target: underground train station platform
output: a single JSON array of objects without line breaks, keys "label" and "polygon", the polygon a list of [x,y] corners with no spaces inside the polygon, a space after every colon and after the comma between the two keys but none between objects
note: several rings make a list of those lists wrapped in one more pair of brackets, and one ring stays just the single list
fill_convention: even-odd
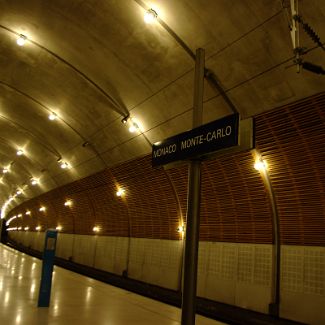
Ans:
[{"label": "underground train station platform", "polygon": [[[175,325],[180,324],[180,309],[101,282],[58,267],[54,268],[51,302],[49,307],[37,307],[37,302],[41,272],[41,260],[30,256],[1,244],[0,249],[0,324],[42,325],[49,324],[56,324],[60,325],[69,324],[87,325],[91,324],[124,325],[128,324],[151,325]],[[198,325],[218,325],[225,324],[198,315],[196,321]]]},{"label": "underground train station platform", "polygon": [[[54,266],[51,298],[49,307],[37,307],[37,303],[41,278],[42,262],[39,256],[35,257],[6,245],[0,243],[0,319],[3,324],[28,324],[35,325],[56,324],[60,325],[69,324],[90,324],[125,325],[130,324],[153,325],[174,325],[181,324],[181,309],[173,305],[178,304],[177,298],[171,296],[169,304],[164,303],[109,284],[58,266]],[[196,315],[196,325],[213,325],[232,324],[236,325],[259,324],[298,325],[302,323],[272,317],[262,314],[225,305],[207,304],[200,300],[198,305],[202,313],[209,316]],[[63,262],[68,268],[87,273],[86,271]],[[101,275],[101,279],[108,281],[113,280]],[[116,282],[119,286],[123,286],[123,282]],[[211,318],[218,318],[223,320],[222,322]],[[28,252],[34,254],[33,250]]]}]

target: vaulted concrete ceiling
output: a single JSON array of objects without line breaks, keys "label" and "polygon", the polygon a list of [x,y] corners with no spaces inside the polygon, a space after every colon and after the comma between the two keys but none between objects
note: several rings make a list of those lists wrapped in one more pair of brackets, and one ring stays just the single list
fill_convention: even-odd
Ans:
[{"label": "vaulted concrete ceiling", "polygon": [[[289,1],[261,0],[230,1],[226,0],[160,0],[148,2],[144,0],[68,0],[45,1],[41,0],[0,0],[0,168],[10,167],[10,172],[1,175],[0,205],[8,210],[25,200],[56,187],[94,173],[105,168],[150,152],[152,143],[191,128],[194,64],[193,58],[196,48],[203,47],[206,52],[206,68],[213,72],[218,85],[225,91],[222,96],[219,88],[206,81],[204,100],[204,123],[232,113],[229,101],[244,118],[325,90],[325,77],[303,69],[299,74],[293,64],[293,48],[288,26],[291,14]],[[321,41],[325,41],[325,1],[299,1],[299,13],[320,37]],[[325,67],[325,52],[300,27],[300,44],[305,50],[302,60]],[[121,119],[129,116],[139,124],[142,132],[129,133],[127,125],[121,123]],[[152,24],[146,24],[143,18],[145,11],[153,7],[158,12],[158,19]],[[21,33],[27,37],[25,45],[19,47],[15,41]],[[58,159],[68,162],[71,168],[61,170]],[[30,178],[38,178],[39,184],[31,187]],[[59,117],[53,121],[47,118],[52,111]],[[24,193],[7,200],[16,193],[19,187]],[[19,148],[25,153],[19,157],[16,153]]]}]

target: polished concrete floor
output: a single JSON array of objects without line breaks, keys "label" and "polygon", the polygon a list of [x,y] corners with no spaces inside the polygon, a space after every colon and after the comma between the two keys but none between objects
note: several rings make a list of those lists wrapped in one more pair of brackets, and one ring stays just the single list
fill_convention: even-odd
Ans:
[{"label": "polished concrete floor", "polygon": [[[37,303],[41,269],[41,261],[3,245],[0,245],[0,324],[12,325],[10,324],[35,325],[55,324],[66,325],[75,324],[82,325],[86,324],[125,325],[133,324],[146,325],[175,325],[180,324],[180,310],[176,308],[106,284],[55,266],[53,274],[52,290],[50,308],[38,308]],[[201,316],[196,316],[196,325],[212,325],[225,324]]]}]

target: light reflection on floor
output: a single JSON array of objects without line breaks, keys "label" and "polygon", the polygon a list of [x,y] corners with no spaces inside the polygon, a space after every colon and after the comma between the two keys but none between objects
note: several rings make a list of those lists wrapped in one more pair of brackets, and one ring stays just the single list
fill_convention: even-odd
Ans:
[{"label": "light reflection on floor", "polygon": [[[52,285],[51,303],[49,308],[37,308],[37,304],[41,267],[41,261],[0,244],[0,316],[1,324],[17,324],[43,325],[50,324],[61,325],[70,324],[87,325],[91,324],[116,325],[130,325],[134,324],[143,325],[180,325],[180,310],[176,308],[106,284],[84,276],[56,267]],[[218,325],[223,324],[197,315],[196,325]]]}]

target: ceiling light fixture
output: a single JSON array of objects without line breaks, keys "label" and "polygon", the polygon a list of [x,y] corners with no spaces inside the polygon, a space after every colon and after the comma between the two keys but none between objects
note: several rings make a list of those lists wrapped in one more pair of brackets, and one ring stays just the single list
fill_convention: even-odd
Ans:
[{"label": "ceiling light fixture", "polygon": [[33,178],[31,180],[31,184],[34,186],[38,184],[38,180]]},{"label": "ceiling light fixture", "polygon": [[121,121],[124,125],[125,124],[128,122],[129,116],[130,115],[123,117]]},{"label": "ceiling light fixture", "polygon": [[24,45],[27,39],[27,37],[25,35],[21,34],[20,34],[18,39],[16,41],[17,45],[22,46]]},{"label": "ceiling light fixture", "polygon": [[19,156],[23,155],[24,153],[25,152],[21,149],[19,149],[16,154]]},{"label": "ceiling light fixture", "polygon": [[145,23],[150,24],[154,22],[157,18],[158,16],[157,12],[153,9],[152,8],[148,10],[147,10],[144,15],[144,19]]},{"label": "ceiling light fixture", "polygon": [[135,125],[131,125],[129,128],[129,132],[132,133],[134,133],[137,129]]},{"label": "ceiling light fixture", "polygon": [[57,119],[57,117],[56,113],[52,112],[51,112],[48,117],[51,121],[52,121]]},{"label": "ceiling light fixture", "polygon": [[63,169],[65,169],[69,168],[69,164],[66,162],[62,161],[58,162],[60,163],[60,167]]},{"label": "ceiling light fixture", "polygon": [[129,132],[132,133],[133,133],[140,129],[139,124],[137,122],[133,121],[131,121],[131,124],[129,128]]}]

